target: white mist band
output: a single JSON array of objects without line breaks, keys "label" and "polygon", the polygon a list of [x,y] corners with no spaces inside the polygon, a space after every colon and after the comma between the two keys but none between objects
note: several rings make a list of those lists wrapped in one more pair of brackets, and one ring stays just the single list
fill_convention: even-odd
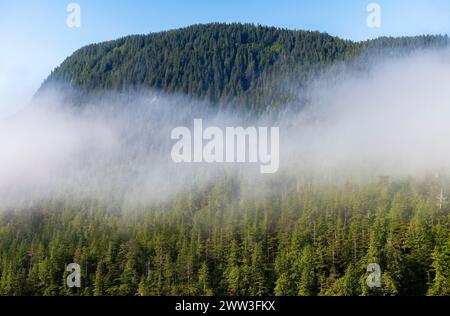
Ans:
[{"label": "white mist band", "polygon": [[172,148],[171,154],[172,160],[176,163],[199,163],[203,162],[208,163],[261,163],[260,172],[264,174],[277,172],[279,168],[279,127],[248,127],[244,129],[243,127],[226,127],[224,132],[221,127],[210,126],[204,129],[202,119],[194,119],[193,134],[188,127],[177,127],[172,130],[171,135],[171,140],[178,140]]}]

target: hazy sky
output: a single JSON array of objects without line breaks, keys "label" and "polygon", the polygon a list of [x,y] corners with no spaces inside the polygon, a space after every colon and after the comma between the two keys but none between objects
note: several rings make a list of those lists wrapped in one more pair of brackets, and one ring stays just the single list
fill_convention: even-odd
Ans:
[{"label": "hazy sky", "polygon": [[[319,30],[348,39],[361,40],[386,35],[394,36],[423,34],[450,33],[450,0],[341,0],[160,0],[135,0],[131,1],[119,0],[80,0],[76,1],[56,0],[0,0],[0,37],[2,41],[0,52],[0,118],[14,113],[27,102],[51,70],[59,64],[75,50],[87,44],[112,39],[131,34],[152,32],[185,26],[196,23],[219,22],[249,22],[298,29]],[[365,22],[367,17],[366,7],[370,2],[377,2],[381,6],[382,20],[381,29],[370,29]],[[81,8],[81,28],[69,28],[66,24],[67,13],[66,8],[70,2],[77,2]]]}]

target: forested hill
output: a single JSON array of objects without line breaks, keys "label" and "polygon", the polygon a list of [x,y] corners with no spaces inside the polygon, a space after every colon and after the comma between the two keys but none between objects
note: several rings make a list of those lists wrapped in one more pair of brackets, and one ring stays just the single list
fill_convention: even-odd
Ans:
[{"label": "forested hill", "polygon": [[204,98],[215,103],[226,103],[233,101],[258,112],[285,104],[292,96],[284,85],[279,84],[284,79],[291,79],[300,85],[304,84],[321,69],[336,62],[353,60],[369,49],[378,51],[390,48],[412,50],[419,48],[448,45],[447,36],[425,36],[406,38],[382,38],[375,40],[357,43],[337,38],[324,33],[283,29],[245,24],[216,24],[196,25],[181,29],[145,35],[134,35],[115,40],[87,46],[78,50],[51,73],[42,86],[40,91],[56,83],[65,85],[87,92],[108,90],[119,91],[136,88],[150,88],[171,93],[180,93],[195,97]]}]

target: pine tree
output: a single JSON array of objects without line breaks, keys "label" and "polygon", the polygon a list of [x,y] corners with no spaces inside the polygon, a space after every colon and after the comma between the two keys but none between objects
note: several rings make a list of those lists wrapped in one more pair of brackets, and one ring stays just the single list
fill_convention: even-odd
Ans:
[{"label": "pine tree", "polygon": [[316,264],[314,260],[314,251],[312,246],[306,245],[301,254],[299,263],[300,269],[300,278],[298,286],[298,295],[303,296],[313,296],[317,294],[317,280],[315,271],[316,267]]},{"label": "pine tree", "polygon": [[214,294],[212,289],[210,287],[210,280],[209,271],[207,263],[203,261],[198,272],[198,284],[197,288],[198,288],[197,292],[199,295],[206,296],[211,296]]},{"label": "pine tree", "polygon": [[436,245],[432,253],[432,260],[433,258],[432,266],[434,270],[435,276],[432,284],[428,292],[429,295],[440,296],[450,296],[450,240],[449,235],[446,229],[443,226],[439,225],[436,228]]},{"label": "pine tree", "polygon": [[104,280],[103,269],[103,265],[102,261],[100,261],[97,263],[97,267],[95,272],[94,287],[93,295],[96,296],[103,296],[104,294]]}]

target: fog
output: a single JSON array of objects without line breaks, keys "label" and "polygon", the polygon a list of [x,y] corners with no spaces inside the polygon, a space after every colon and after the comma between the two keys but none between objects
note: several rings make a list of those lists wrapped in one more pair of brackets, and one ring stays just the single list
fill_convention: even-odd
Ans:
[{"label": "fog", "polygon": [[303,162],[297,165],[302,169],[302,163],[309,164],[314,171],[343,176],[351,174],[361,176],[420,176],[430,173],[441,173],[450,168],[450,148],[447,143],[450,136],[450,98],[448,92],[450,81],[450,51],[441,51],[437,52],[425,52],[404,58],[385,60],[378,60],[371,65],[368,72],[345,71],[340,76],[318,80],[309,91],[312,104],[289,122],[295,127],[288,131],[288,145],[284,147],[290,160]]},{"label": "fog", "polygon": [[[80,107],[72,106],[63,92],[50,91],[36,99],[20,113],[0,122],[0,208],[19,207],[24,204],[61,198],[69,201],[86,198],[102,199],[114,203],[144,203],[170,198],[180,190],[197,184],[217,181],[222,175],[230,173],[240,178],[249,187],[256,189],[258,183],[270,185],[271,180],[284,177],[330,182],[351,179],[361,182],[382,176],[399,177],[420,177],[429,173],[444,173],[450,169],[450,148],[447,143],[450,138],[450,53],[446,51],[423,52],[407,57],[372,61],[365,72],[342,68],[340,72],[319,78],[305,90],[299,90],[299,98],[307,95],[309,102],[306,107],[299,107],[294,101],[289,111],[276,118],[263,117],[253,120],[232,110],[212,111],[213,105],[180,96],[169,96],[154,92],[110,93],[91,98],[86,106]],[[280,170],[274,175],[261,175],[258,164],[175,164],[170,155],[174,141],[170,139],[171,130],[178,126],[192,127],[193,118],[202,118],[205,126],[280,126]]]}]

